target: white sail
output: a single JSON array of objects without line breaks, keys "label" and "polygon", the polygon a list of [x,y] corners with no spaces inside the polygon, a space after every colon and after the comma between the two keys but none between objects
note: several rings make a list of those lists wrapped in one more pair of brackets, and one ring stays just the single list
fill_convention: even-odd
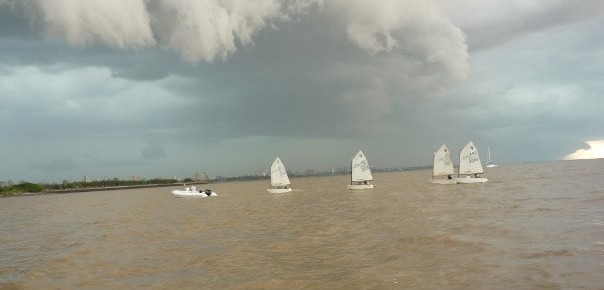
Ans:
[{"label": "white sail", "polygon": [[434,153],[433,172],[433,176],[446,176],[454,174],[454,168],[450,152],[446,145],[443,144],[438,150],[438,151]]},{"label": "white sail", "polygon": [[271,166],[271,185],[274,186],[286,186],[291,184],[289,179],[285,168],[279,157],[277,157],[274,161]]},{"label": "white sail", "polygon": [[372,173],[371,175],[370,167],[366,158],[361,149],[355,156],[352,161],[352,181],[355,182],[369,181],[373,180]]},{"label": "white sail", "polygon": [[483,169],[477,148],[471,140],[462,150],[460,153],[460,157],[459,174],[465,175],[476,174],[480,174],[484,172]]},{"label": "white sail", "polygon": [[487,166],[488,168],[497,167],[497,165],[496,164],[492,162],[491,158],[491,154],[490,147],[488,147],[488,158],[489,164]]}]

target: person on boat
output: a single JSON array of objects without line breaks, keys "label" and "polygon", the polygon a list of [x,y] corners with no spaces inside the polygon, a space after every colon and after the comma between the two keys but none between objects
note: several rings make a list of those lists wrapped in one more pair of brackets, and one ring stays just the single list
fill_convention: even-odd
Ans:
[{"label": "person on boat", "polygon": [[450,173],[447,178],[450,179],[452,179],[452,175]]},{"label": "person on boat", "polygon": [[368,181],[366,181],[362,182],[366,185],[368,184]]},{"label": "person on boat", "polygon": [[477,178],[481,177],[480,176],[480,174],[476,173],[475,176]]},{"label": "person on boat", "polygon": [[213,193],[212,192],[210,189],[206,189],[205,192],[206,195],[209,196]]}]

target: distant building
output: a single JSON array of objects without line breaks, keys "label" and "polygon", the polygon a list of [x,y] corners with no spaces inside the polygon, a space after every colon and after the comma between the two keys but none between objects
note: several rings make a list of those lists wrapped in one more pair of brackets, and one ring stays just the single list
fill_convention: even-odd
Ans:
[{"label": "distant building", "polygon": [[84,176],[82,179],[83,182],[86,183],[91,182],[93,181],[91,177],[87,176]]},{"label": "distant building", "polygon": [[205,172],[201,171],[199,171],[195,173],[193,181],[203,182],[207,182],[208,180],[208,178]]},{"label": "distant building", "polygon": [[132,177],[132,181],[141,181],[141,177],[138,175],[133,175]]}]

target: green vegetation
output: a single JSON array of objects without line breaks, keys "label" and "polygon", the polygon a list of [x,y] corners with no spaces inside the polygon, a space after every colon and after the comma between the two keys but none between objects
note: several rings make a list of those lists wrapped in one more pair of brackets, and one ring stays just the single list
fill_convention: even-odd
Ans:
[{"label": "green vegetation", "polygon": [[[45,193],[47,192],[83,190],[90,189],[116,187],[138,186],[159,185],[175,184],[177,181],[173,179],[162,179],[158,178],[154,179],[136,181],[128,180],[120,180],[116,178],[113,179],[101,180],[86,182],[81,181],[71,182],[65,181],[61,183],[37,184],[24,181],[16,185],[0,186],[0,196],[6,196],[17,195],[25,193]],[[183,182],[192,182],[191,178],[187,178]]]},{"label": "green vegetation", "polygon": [[22,193],[37,193],[44,192],[45,188],[41,185],[33,183],[27,182],[22,182],[22,183],[15,185],[4,187],[0,187],[0,196],[8,196],[17,194]]},{"label": "green vegetation", "polygon": [[122,180],[115,178],[113,179],[99,180],[87,182],[79,181],[73,182],[69,182],[65,181],[60,184],[55,183],[51,184],[46,184],[44,185],[47,190],[55,191],[60,190],[85,189],[90,188],[99,188],[112,187],[145,185],[166,184],[172,184],[177,181],[173,179],[160,179],[158,178],[154,179],[134,181],[132,180]]}]

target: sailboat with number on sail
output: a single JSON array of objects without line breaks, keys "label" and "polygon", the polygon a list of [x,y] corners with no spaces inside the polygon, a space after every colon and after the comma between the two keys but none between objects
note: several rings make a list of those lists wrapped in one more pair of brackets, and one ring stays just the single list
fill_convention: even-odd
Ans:
[{"label": "sailboat with number on sail", "polygon": [[368,182],[373,180],[369,164],[366,157],[363,152],[359,150],[352,160],[351,184],[348,185],[348,189],[355,190],[366,189],[370,189],[374,187],[374,184]]},{"label": "sailboat with number on sail", "polygon": [[290,187],[291,183],[288,176],[285,167],[278,156],[273,162],[271,166],[271,188],[266,190],[270,193],[284,193],[292,191],[292,188]]},{"label": "sailboat with number on sail", "polygon": [[471,140],[460,152],[458,178],[455,179],[459,183],[482,183],[487,182],[487,178],[479,177],[484,172],[479,155],[478,151],[476,147]]},{"label": "sailboat with number on sail", "polygon": [[433,171],[432,176],[431,183],[436,184],[455,184],[458,182],[452,178],[454,172],[454,168],[453,163],[450,152],[447,146],[444,144],[434,153],[433,160]]}]

